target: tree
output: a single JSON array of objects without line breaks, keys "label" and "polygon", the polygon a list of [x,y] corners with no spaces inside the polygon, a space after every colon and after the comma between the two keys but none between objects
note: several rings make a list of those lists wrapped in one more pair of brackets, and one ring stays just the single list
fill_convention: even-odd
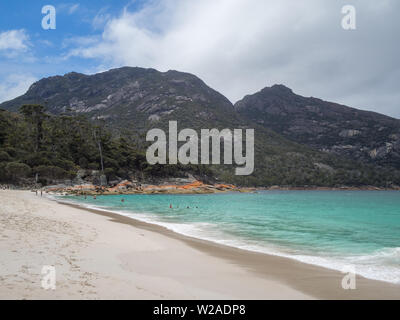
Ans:
[{"label": "tree", "polygon": [[19,179],[19,178],[23,178],[27,177],[30,173],[31,172],[31,168],[27,165],[22,163],[16,162],[9,162],[5,167],[6,175],[12,180],[10,181],[15,181]]},{"label": "tree", "polygon": [[104,121],[103,123],[100,119],[101,118],[97,118],[98,122],[98,124],[97,125],[93,127],[93,137],[96,144],[98,148],[100,157],[100,161],[101,173],[104,174],[104,161],[103,157],[102,138],[102,134]]},{"label": "tree", "polygon": [[9,125],[6,119],[3,115],[4,110],[0,109],[0,146],[4,145],[4,144],[6,140],[7,135],[7,131],[9,127]]},{"label": "tree", "polygon": [[45,112],[45,106],[34,104],[36,105],[24,105],[20,108],[20,112],[24,115],[27,121],[33,125],[34,151],[36,152],[41,151],[41,145],[43,138],[43,123],[45,119],[49,117]]}]

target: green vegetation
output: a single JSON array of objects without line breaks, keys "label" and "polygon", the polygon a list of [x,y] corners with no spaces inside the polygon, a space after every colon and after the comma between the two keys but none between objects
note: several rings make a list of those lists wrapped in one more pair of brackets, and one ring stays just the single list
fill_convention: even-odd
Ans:
[{"label": "green vegetation", "polygon": [[98,121],[92,123],[84,117],[67,115],[53,116],[46,114],[44,106],[39,105],[24,105],[20,110],[20,114],[0,110],[0,182],[19,184],[30,184],[38,182],[44,185],[75,179],[78,170],[97,171],[98,175],[105,174],[108,180],[121,179],[144,179],[149,180],[164,177],[181,177],[187,172],[203,175],[211,174],[207,168],[199,166],[149,166],[143,152],[138,151],[134,143],[127,138],[116,134],[112,135],[104,122]]},{"label": "green vegetation", "polygon": [[[218,181],[244,186],[266,187],[275,185],[297,187],[311,186],[334,187],[345,185],[356,187],[370,185],[381,187],[389,187],[400,184],[400,172],[390,167],[381,167],[360,163],[344,157],[317,151],[290,141],[263,127],[255,125],[256,138],[255,153],[255,172],[249,177],[234,176],[234,166],[168,165],[148,165],[145,156],[146,145],[144,136],[145,130],[133,127],[117,128],[111,123],[101,120],[91,120],[79,114],[70,112],[57,115],[48,114],[42,105],[24,105],[18,113],[0,110],[0,182],[24,185],[39,183],[43,185],[62,183],[66,180],[78,183],[83,180],[99,184],[101,175],[105,175],[108,181],[115,181],[123,179],[133,179],[149,183],[157,183],[161,178],[176,177],[185,177],[189,172],[204,181]],[[247,128],[247,124],[233,114],[226,114],[219,123],[215,120],[209,123],[190,117],[190,108],[176,116],[179,123],[183,123],[185,119],[188,126],[198,129],[202,127],[231,128]],[[162,129],[168,122],[168,116],[165,121],[158,123]]]},{"label": "green vegetation", "polygon": [[[0,112],[0,181],[16,183],[40,182],[44,184],[70,179],[98,182],[102,175],[106,175],[109,181],[129,178],[157,184],[160,177],[179,177],[193,172],[200,180],[233,183],[240,186],[327,186],[360,186],[371,185],[381,187],[400,185],[399,121],[382,115],[353,109],[316,99],[298,96],[283,86],[276,86],[247,97],[233,106],[229,100],[193,75],[176,71],[161,72],[151,69],[124,67],[93,75],[73,73],[43,79],[33,84],[25,94],[13,100],[0,104],[1,108],[18,113]],[[234,176],[234,166],[172,166],[164,165],[148,166],[144,154],[148,145],[144,138],[149,129],[158,128],[168,132],[168,121],[178,121],[178,129],[191,128],[198,132],[202,129],[255,129],[255,172],[249,177]],[[344,129],[354,129],[360,132],[350,137]],[[48,112],[42,107],[35,104],[45,104]],[[82,172],[82,168],[96,173]],[[371,157],[371,152],[376,153],[376,157]]]}]

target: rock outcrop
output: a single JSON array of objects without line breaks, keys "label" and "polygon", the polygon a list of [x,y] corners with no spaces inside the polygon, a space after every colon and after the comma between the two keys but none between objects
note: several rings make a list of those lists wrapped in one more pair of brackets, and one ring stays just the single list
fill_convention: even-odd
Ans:
[{"label": "rock outcrop", "polygon": [[51,186],[44,189],[48,192],[63,194],[86,195],[92,196],[97,195],[135,194],[205,194],[234,191],[239,192],[247,192],[252,190],[250,189],[241,189],[233,185],[217,184],[213,185],[204,183],[200,181],[195,181],[189,184],[175,185],[143,185],[130,181],[124,181],[113,187],[96,186],[91,184],[79,185],[71,187],[63,185]]}]

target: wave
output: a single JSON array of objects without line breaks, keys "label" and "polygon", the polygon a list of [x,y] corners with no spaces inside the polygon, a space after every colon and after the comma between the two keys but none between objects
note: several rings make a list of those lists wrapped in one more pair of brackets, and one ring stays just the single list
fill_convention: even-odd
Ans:
[{"label": "wave", "polygon": [[243,250],[282,257],[292,259],[304,263],[318,266],[345,273],[351,267],[359,275],[369,279],[382,281],[396,284],[400,284],[400,247],[380,249],[370,254],[364,255],[357,255],[329,257],[305,254],[299,250],[288,248],[275,247],[271,244],[267,245],[258,241],[235,238],[220,230],[219,225],[214,223],[206,223],[202,222],[192,223],[174,223],[161,221],[156,214],[149,212],[136,213],[138,212],[115,210],[110,207],[83,203],[78,201],[68,200],[55,196],[47,196],[50,199],[69,204],[79,205],[84,208],[114,213],[123,216],[143,222],[160,226],[179,234]]}]

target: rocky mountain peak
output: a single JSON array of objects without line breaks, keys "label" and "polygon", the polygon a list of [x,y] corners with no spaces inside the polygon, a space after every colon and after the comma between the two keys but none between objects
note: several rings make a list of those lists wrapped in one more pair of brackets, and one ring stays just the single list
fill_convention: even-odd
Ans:
[{"label": "rocky mountain peak", "polygon": [[289,88],[282,84],[276,84],[269,88],[265,88],[262,90],[266,90],[270,89],[271,91],[280,93],[285,94],[293,94],[293,93],[292,89]]},{"label": "rocky mountain peak", "polygon": [[388,165],[400,168],[400,144],[394,138],[400,131],[400,120],[372,112],[359,110],[319,99],[304,97],[296,94],[290,89],[282,85],[275,85],[263,89],[255,94],[247,96],[235,104],[235,108],[240,114],[265,127],[274,130],[289,139],[322,151],[341,155],[366,162],[377,163],[381,165]]},{"label": "rocky mountain peak", "polygon": [[24,95],[13,100],[2,104],[2,108],[16,112],[21,105],[33,103],[45,104],[49,112],[56,114],[68,112],[86,114],[94,119],[100,117],[114,123],[124,123],[132,120],[139,121],[144,124],[157,122],[164,118],[172,115],[175,111],[182,110],[200,118],[204,120],[217,119],[216,112],[233,112],[233,104],[221,94],[209,87],[200,79],[193,74],[170,70],[166,72],[160,72],[154,69],[148,69],[136,67],[123,67],[92,75],[86,75],[74,72],[68,73],[63,76],[57,76],[45,78],[33,84]]}]

